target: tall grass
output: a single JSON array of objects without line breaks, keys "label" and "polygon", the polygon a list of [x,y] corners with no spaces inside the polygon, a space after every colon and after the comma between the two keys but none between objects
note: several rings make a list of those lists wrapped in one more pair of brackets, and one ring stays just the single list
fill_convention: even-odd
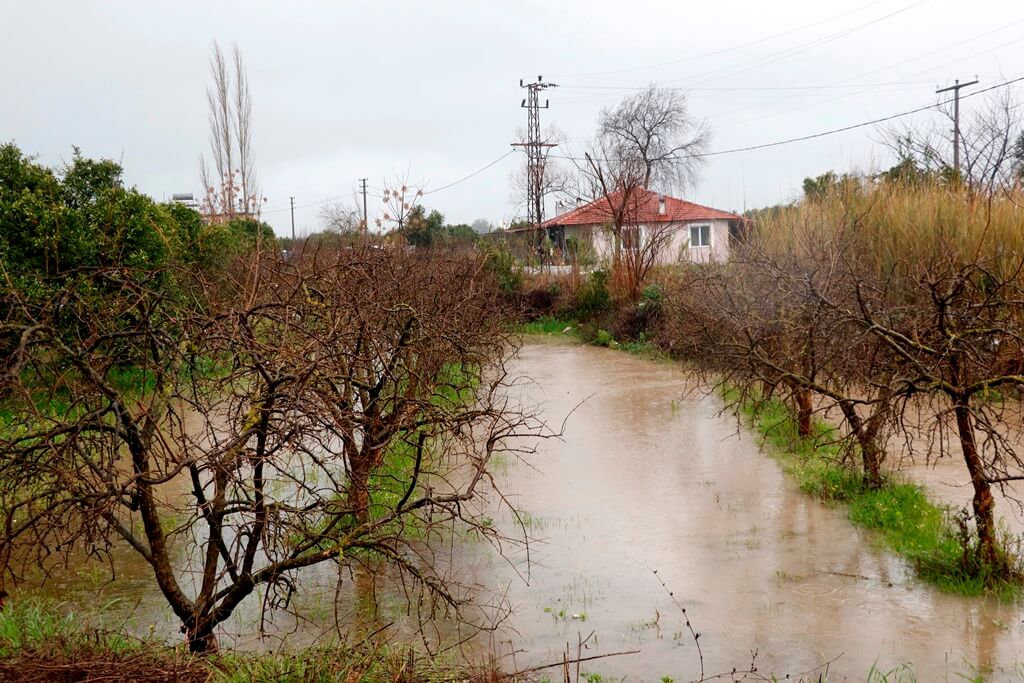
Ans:
[{"label": "tall grass", "polygon": [[866,181],[862,184],[843,185],[819,199],[803,201],[767,215],[757,223],[753,237],[758,249],[777,254],[813,252],[818,244],[838,239],[867,265],[885,274],[944,255],[968,262],[981,258],[1010,273],[1024,252],[1024,194],[1018,191],[988,195],[974,194],[962,187],[953,185],[911,185]]}]

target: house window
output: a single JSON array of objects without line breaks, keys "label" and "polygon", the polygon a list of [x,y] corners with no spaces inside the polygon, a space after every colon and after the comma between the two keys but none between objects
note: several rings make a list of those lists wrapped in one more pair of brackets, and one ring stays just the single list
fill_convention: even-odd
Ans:
[{"label": "house window", "polygon": [[691,248],[700,247],[711,247],[711,225],[703,224],[705,225],[691,225],[689,228],[689,245]]}]

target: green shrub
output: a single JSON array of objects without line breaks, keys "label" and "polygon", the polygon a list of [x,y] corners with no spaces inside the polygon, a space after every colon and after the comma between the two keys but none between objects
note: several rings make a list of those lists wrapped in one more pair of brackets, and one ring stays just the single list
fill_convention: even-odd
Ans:
[{"label": "green shrub", "polygon": [[656,284],[652,284],[645,287],[642,291],[639,306],[646,308],[659,308],[663,301],[664,293],[661,287]]},{"label": "green shrub", "polygon": [[610,309],[612,305],[611,295],[608,288],[609,273],[605,270],[594,270],[588,276],[576,293],[574,304],[576,316],[581,319],[587,319],[595,317],[599,314]]},{"label": "green shrub", "polygon": [[523,289],[523,274],[512,253],[505,244],[499,243],[487,252],[485,259],[485,265],[494,275],[497,279],[500,290],[506,294],[517,294]]}]

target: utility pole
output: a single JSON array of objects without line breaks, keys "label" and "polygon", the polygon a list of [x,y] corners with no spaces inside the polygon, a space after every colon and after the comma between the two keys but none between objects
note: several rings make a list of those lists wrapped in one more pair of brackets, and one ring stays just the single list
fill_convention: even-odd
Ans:
[{"label": "utility pole", "polygon": [[294,195],[290,199],[291,217],[292,249],[295,250],[295,232],[294,209],[295,209],[294,202]]},{"label": "utility pole", "polygon": [[367,179],[365,178],[360,179],[362,196],[363,198],[363,233],[364,239],[368,232],[368,224],[367,201]]},{"label": "utility pole", "polygon": [[938,89],[936,94],[954,91],[954,128],[953,133],[954,155],[954,169],[958,177],[960,172],[960,138],[959,113],[960,89],[979,83],[980,82],[976,79],[962,84],[956,79],[954,86]]},{"label": "utility pole", "polygon": [[548,149],[557,145],[541,141],[540,109],[549,109],[549,101],[545,100],[543,107],[539,104],[539,92],[558,85],[544,82],[542,76],[538,76],[537,82],[525,83],[521,78],[519,87],[527,89],[527,97],[522,100],[521,107],[528,110],[528,120],[527,141],[512,143],[513,147],[524,147],[527,154],[527,189],[528,221],[536,230],[543,221],[543,190],[544,168]]}]

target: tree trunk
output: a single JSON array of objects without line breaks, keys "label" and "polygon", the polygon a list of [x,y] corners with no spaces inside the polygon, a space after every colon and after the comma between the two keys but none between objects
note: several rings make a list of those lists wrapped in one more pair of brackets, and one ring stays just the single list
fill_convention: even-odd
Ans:
[{"label": "tree trunk", "polygon": [[864,483],[866,487],[872,490],[876,490],[882,487],[883,481],[881,469],[881,464],[884,458],[884,450],[879,447],[875,438],[871,436],[867,436],[858,441],[861,448],[864,473]]},{"label": "tree trunk", "polygon": [[974,492],[972,504],[979,538],[981,560],[990,567],[995,567],[998,563],[996,532],[994,517],[994,499],[991,491],[991,487],[984,470],[984,465],[978,451],[972,418],[966,398],[958,398],[954,408],[959,438],[965,463],[971,476],[971,481]]},{"label": "tree trunk", "polygon": [[359,523],[367,522],[369,518],[369,481],[374,465],[372,454],[361,451],[350,459],[350,479],[348,487],[348,503],[356,518]]},{"label": "tree trunk", "polygon": [[[854,405],[848,402],[841,402],[840,407],[861,450],[862,460],[864,485],[869,489],[874,490],[881,488],[883,481],[881,470],[881,465],[884,459],[885,451],[877,442],[878,430],[876,426],[867,426],[858,414]],[[875,420],[879,419],[877,414]]]},{"label": "tree trunk", "polygon": [[[346,451],[350,478],[347,489],[347,503],[359,524],[369,521],[370,491],[370,480],[375,471],[382,465],[386,453],[396,430],[385,426],[386,420],[396,418],[384,417],[380,414],[379,393],[375,391],[369,393],[363,398],[368,426],[366,426],[358,443],[350,434],[347,440]],[[402,331],[399,346],[403,345],[411,331],[414,317],[410,317]],[[405,388],[407,396],[411,396],[417,385],[411,384]],[[398,359],[392,357],[390,364],[396,364]]]},{"label": "tree trunk", "polygon": [[219,649],[218,643],[214,631],[214,624],[212,618],[205,618],[193,619],[191,625],[186,625],[185,629],[189,652],[195,654],[203,655],[216,653]]},{"label": "tree trunk", "polygon": [[803,388],[797,388],[794,396],[797,408],[798,428],[798,434],[802,437],[810,436],[812,433],[812,418],[813,412],[812,397],[812,393],[809,389]]}]

